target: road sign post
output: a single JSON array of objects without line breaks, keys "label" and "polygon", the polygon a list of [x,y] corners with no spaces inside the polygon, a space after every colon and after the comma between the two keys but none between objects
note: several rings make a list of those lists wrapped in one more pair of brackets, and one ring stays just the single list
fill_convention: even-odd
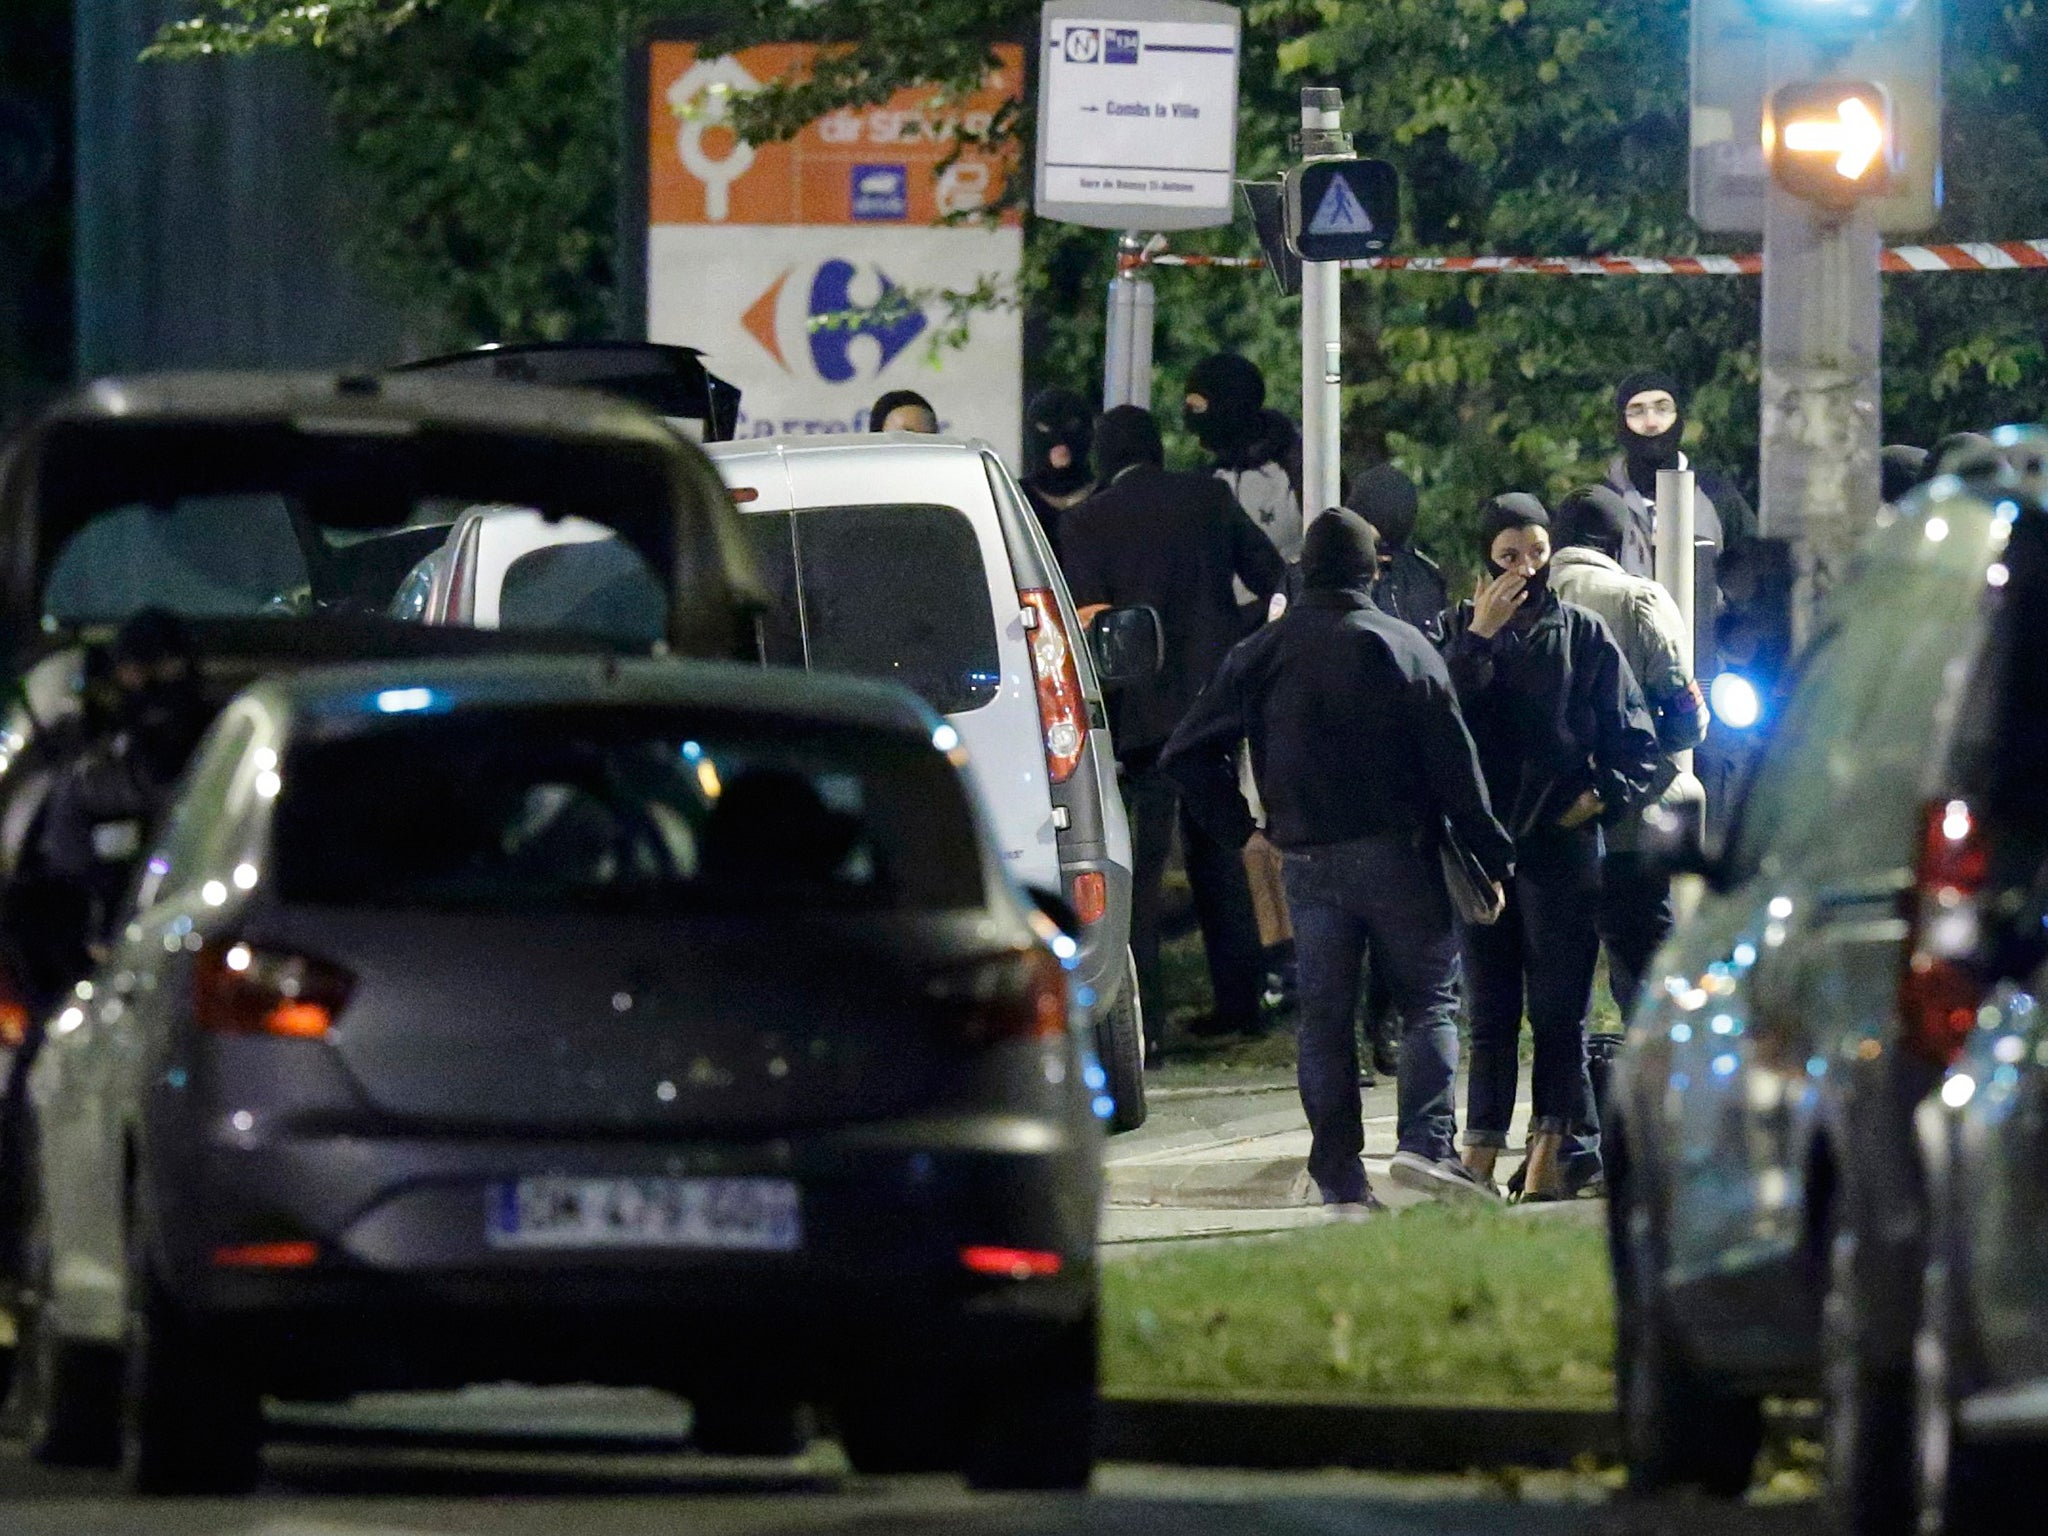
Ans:
[{"label": "road sign post", "polygon": [[1111,279],[1106,337],[1103,410],[1128,403],[1150,410],[1155,303],[1154,287],[1140,260],[1146,238],[1139,232],[1125,232],[1120,239],[1118,273]]},{"label": "road sign post", "polygon": [[[1335,262],[1304,258],[1301,315],[1302,433],[1303,443],[1302,508],[1305,524],[1340,501],[1341,407],[1341,269]],[[1301,91],[1301,152],[1307,161],[1347,154],[1350,146],[1341,131],[1341,90],[1308,86]],[[1298,206],[1297,199],[1290,199],[1290,215]],[[1298,187],[1298,179],[1290,178],[1290,187]]]}]

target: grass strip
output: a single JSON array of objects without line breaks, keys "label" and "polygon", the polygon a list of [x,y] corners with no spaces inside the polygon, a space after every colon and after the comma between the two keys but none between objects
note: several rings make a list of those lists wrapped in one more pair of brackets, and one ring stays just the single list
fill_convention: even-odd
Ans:
[{"label": "grass strip", "polygon": [[1428,1206],[1362,1223],[1321,1227],[1247,1241],[1191,1244],[1125,1257],[1104,1267],[1103,1385],[1114,1395],[1598,1407],[1612,1403],[1612,1302],[1602,1228],[1598,1224],[1514,1214],[1500,1208]]}]

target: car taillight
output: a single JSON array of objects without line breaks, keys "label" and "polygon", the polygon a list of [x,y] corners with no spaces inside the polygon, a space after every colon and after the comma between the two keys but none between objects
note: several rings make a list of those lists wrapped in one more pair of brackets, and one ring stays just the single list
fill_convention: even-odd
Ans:
[{"label": "car taillight", "polygon": [[1958,799],[1930,802],[1925,808],[1915,884],[1908,898],[1908,929],[1899,995],[1904,1044],[1934,1064],[1945,1068],[1958,1057],[1987,989],[1973,963],[1980,946],[1980,901],[1987,891],[1990,869],[1990,843],[1983,826],[1966,802]]},{"label": "car taillight", "polygon": [[927,982],[926,994],[946,1012],[948,1026],[976,1044],[1009,1039],[1054,1039],[1066,1032],[1068,1021],[1068,983],[1063,965],[1048,949],[1034,945],[938,973]]},{"label": "car taillight", "polygon": [[30,1012],[23,989],[19,986],[11,966],[0,960],[0,1049],[19,1049],[25,1042],[30,1022]]},{"label": "car taillight", "polygon": [[1049,777],[1054,784],[1066,783],[1080,762],[1088,730],[1087,705],[1081,690],[1075,656],[1052,591],[1035,588],[1018,593],[1024,608]]},{"label": "car taillight", "polygon": [[337,966],[305,956],[261,948],[238,940],[206,944],[196,958],[193,983],[195,1019],[200,1028],[216,1034],[265,1035],[302,1039],[317,1038],[325,1034],[346,1004],[354,979]]},{"label": "car taillight", "polygon": [[1081,924],[1091,925],[1102,918],[1107,908],[1106,878],[1101,871],[1085,871],[1075,876],[1072,885],[1072,904]]}]

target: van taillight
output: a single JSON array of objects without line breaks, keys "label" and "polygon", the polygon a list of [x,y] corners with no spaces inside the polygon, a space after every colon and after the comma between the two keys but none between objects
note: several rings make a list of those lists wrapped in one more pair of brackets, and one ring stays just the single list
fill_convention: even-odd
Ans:
[{"label": "van taillight", "polygon": [[1103,917],[1107,910],[1106,876],[1100,871],[1085,871],[1076,875],[1072,883],[1072,905],[1082,925],[1092,925]]},{"label": "van taillight", "polygon": [[1066,972],[1057,958],[1048,949],[1033,945],[939,972],[927,982],[926,993],[944,1012],[947,1026],[977,1045],[1007,1039],[1054,1039],[1064,1034],[1068,1024],[1068,990]]},{"label": "van taillight", "polygon": [[17,1049],[25,1043],[30,1023],[30,1011],[24,990],[20,986],[10,965],[0,960],[0,1049]]},{"label": "van taillight", "polygon": [[1908,930],[1899,993],[1904,1045],[1937,1066],[1947,1067],[1958,1057],[1987,991],[1974,962],[1980,950],[1980,904],[1989,884],[1991,846],[1982,824],[1964,800],[1932,801],[1925,807],[1915,883],[1908,897]]},{"label": "van taillight", "polygon": [[1018,593],[1028,618],[1026,622],[1049,777],[1054,784],[1066,783],[1080,762],[1088,728],[1087,703],[1081,691],[1076,660],[1053,593],[1043,588]]},{"label": "van taillight", "polygon": [[346,1004],[354,981],[342,968],[310,957],[262,948],[238,940],[206,944],[196,958],[193,983],[195,1019],[200,1028],[215,1034],[264,1035],[303,1039],[323,1037]]}]

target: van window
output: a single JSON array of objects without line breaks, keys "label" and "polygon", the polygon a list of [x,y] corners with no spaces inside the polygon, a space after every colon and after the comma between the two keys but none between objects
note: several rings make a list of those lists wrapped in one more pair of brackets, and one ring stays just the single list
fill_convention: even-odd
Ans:
[{"label": "van window", "polygon": [[[792,664],[902,683],[943,715],[967,712],[991,702],[1001,685],[998,640],[978,535],[968,517],[952,507],[908,504],[806,509],[796,514],[755,513],[741,519],[776,608],[763,623],[763,659],[772,664]],[[794,543],[784,542],[793,523]]]},{"label": "van window", "polygon": [[350,739],[305,743],[288,753],[276,818],[275,863],[284,900],[311,904],[490,911],[548,910],[566,905],[623,910],[948,910],[981,906],[985,891],[972,819],[962,786],[945,758],[923,741],[847,727],[672,710],[555,707],[467,711],[397,720]]},{"label": "van window", "polygon": [[47,580],[43,612],[65,623],[114,622],[151,606],[196,619],[290,615],[310,582],[308,564],[286,500],[279,495],[183,496],[162,507],[133,504],[102,511],[77,531],[59,552]]}]

